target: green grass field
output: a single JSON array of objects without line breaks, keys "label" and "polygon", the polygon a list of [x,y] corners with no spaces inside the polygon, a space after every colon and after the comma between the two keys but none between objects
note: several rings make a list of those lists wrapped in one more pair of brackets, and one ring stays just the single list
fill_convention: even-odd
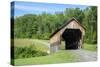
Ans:
[{"label": "green grass field", "polygon": [[[30,46],[34,48],[34,46],[36,50],[40,50],[41,51],[47,52],[48,48],[46,44],[45,46],[45,44],[40,42],[41,41],[45,41],[43,40],[31,39],[14,39],[14,47],[30,47]],[[47,42],[46,39],[45,42]]]},{"label": "green grass field", "polygon": [[[78,56],[78,55],[72,53],[67,50],[64,50],[64,42],[62,42],[61,48],[62,49],[57,52],[52,54],[50,54],[45,56],[33,57],[32,56],[27,58],[18,58],[11,61],[13,62],[14,60],[14,65],[20,65],[35,64],[50,64],[59,63],[74,62],[77,60]],[[35,49],[35,50],[40,51],[47,52],[49,50],[47,45],[46,45],[49,41],[48,40],[44,40],[30,39],[15,39],[14,42],[14,48],[19,47],[21,48],[26,47],[30,47],[30,46],[33,48],[25,50],[28,52],[26,53],[29,53],[28,50],[31,51],[31,49]],[[84,48],[85,50],[96,51],[97,50],[96,45],[86,44],[84,44]],[[34,47],[35,45],[35,48]]]},{"label": "green grass field", "polygon": [[85,42],[84,47],[83,49],[91,51],[97,51],[97,45],[95,44],[86,44]]},{"label": "green grass field", "polygon": [[38,57],[27,58],[21,59],[15,59],[14,63],[15,61],[15,65],[21,65],[34,64],[49,64],[60,63],[73,62],[75,61],[78,56],[69,52],[65,50],[62,50],[58,52],[50,55]]}]

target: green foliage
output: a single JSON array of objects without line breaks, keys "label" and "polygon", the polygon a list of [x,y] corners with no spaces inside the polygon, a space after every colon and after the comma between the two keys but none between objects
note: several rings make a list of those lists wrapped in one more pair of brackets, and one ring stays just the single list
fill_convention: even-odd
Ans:
[{"label": "green foliage", "polygon": [[97,7],[93,6],[94,7],[88,7],[88,8],[84,10],[84,17],[85,15],[83,22],[84,27],[85,25],[86,31],[85,39],[84,39],[86,43],[97,43]]},{"label": "green foliage", "polygon": [[[18,59],[18,58],[30,58],[31,57],[45,56],[45,55],[48,55],[47,50],[48,50],[48,46],[42,43],[41,43],[41,40],[36,40],[36,39],[14,39],[14,46],[12,45],[11,49],[14,50],[12,51],[13,52],[12,54],[14,53],[14,56],[11,57],[15,59]],[[13,51],[14,51],[14,52]]]},{"label": "green foliage", "polygon": [[46,53],[47,52],[37,51],[35,47],[31,46],[29,47],[15,47],[14,50],[14,59],[23,58],[28,58],[33,57],[44,56],[48,54]]},{"label": "green foliage", "polygon": [[[14,20],[15,21],[14,24],[14,37],[17,38],[27,38],[42,39],[49,39],[50,34],[51,34],[57,29],[64,23],[63,21],[71,19],[73,17],[75,17],[79,22],[80,20],[81,25],[82,23],[85,28],[86,28],[86,32],[84,41],[87,43],[97,43],[97,7],[93,6],[91,7],[87,7],[86,9],[72,8],[65,8],[67,9],[63,12],[59,13],[56,12],[55,14],[48,14],[44,12],[45,13],[39,14],[27,14],[23,16],[16,17]],[[13,34],[13,31],[12,32]]]}]

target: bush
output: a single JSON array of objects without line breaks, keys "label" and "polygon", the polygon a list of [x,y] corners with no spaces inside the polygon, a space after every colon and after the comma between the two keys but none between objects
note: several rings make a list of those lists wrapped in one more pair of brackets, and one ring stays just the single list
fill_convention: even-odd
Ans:
[{"label": "bush", "polygon": [[[38,51],[34,48],[31,46],[29,47],[14,47],[14,59],[23,58],[38,57],[41,56],[46,56],[47,54],[47,53],[42,51]],[[12,48],[13,50],[13,47]]]}]

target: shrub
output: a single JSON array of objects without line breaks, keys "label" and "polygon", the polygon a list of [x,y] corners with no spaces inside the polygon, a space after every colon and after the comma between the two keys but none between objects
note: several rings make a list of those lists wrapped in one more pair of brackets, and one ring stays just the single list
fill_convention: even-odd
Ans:
[{"label": "shrub", "polygon": [[42,56],[46,56],[48,54],[45,52],[36,50],[34,46],[34,48],[31,46],[27,47],[11,47],[14,48],[14,59],[23,58],[36,57]]}]

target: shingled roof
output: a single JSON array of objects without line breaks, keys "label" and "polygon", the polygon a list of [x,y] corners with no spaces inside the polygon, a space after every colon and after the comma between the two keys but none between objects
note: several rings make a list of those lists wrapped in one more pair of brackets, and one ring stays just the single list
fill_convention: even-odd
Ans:
[{"label": "shingled roof", "polygon": [[81,22],[78,22],[74,17],[68,21],[64,21],[64,24],[53,33],[51,34],[50,38],[58,32],[67,25],[72,21],[74,20],[75,21],[85,30],[87,30],[79,23]]}]

